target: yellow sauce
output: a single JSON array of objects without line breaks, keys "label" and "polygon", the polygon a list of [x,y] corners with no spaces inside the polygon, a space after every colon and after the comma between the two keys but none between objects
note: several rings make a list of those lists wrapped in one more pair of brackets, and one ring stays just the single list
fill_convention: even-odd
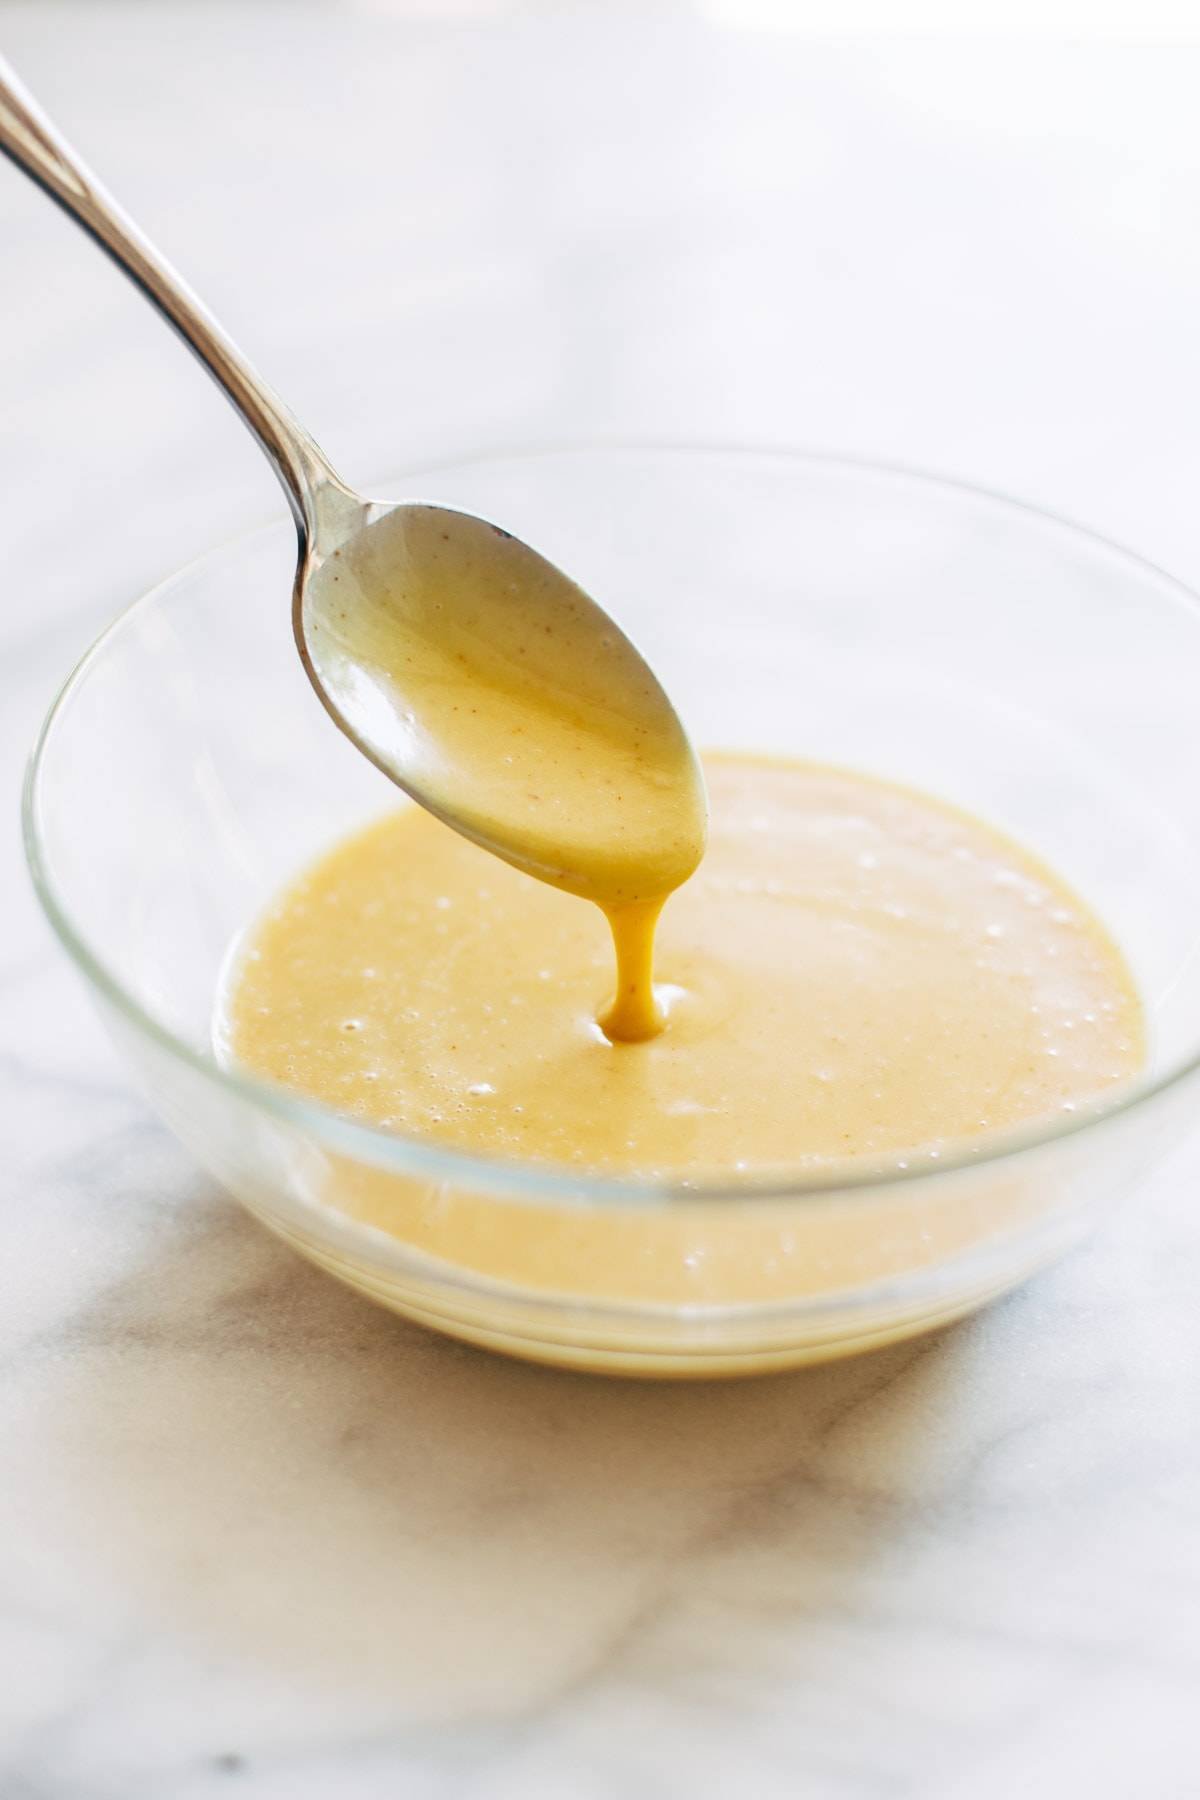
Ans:
[{"label": "yellow sauce", "polygon": [[[680,1181],[827,1169],[834,1178],[868,1157],[902,1167],[1007,1126],[1080,1108],[1135,1073],[1145,1056],[1142,1010],[1122,954],[1081,900],[1041,862],[982,822],[920,793],[825,766],[717,756],[706,762],[712,809],[709,849],[701,868],[664,909],[659,937],[659,998],[668,1028],[644,1043],[612,1043],[596,1022],[611,993],[611,953],[596,909],[493,858],[410,805],[335,848],[282,895],[245,946],[223,1006],[227,1053],[244,1067],[395,1132],[493,1157]],[[516,1281],[542,1265],[546,1216],[536,1209],[496,1234],[491,1271]],[[647,984],[655,899],[630,916],[620,988]],[[589,1268],[589,1290],[623,1295],[643,1279],[628,1264],[632,1217],[611,1262]],[[410,1237],[414,1219],[389,1218],[376,1197],[346,1192],[346,1208]],[[489,1273],[478,1216],[462,1240],[468,1264]],[[436,1222],[436,1254],[453,1259],[459,1249],[446,1212]],[[757,1287],[741,1270],[741,1298],[774,1290],[765,1275]]]},{"label": "yellow sauce", "polygon": [[615,1039],[651,1037],[663,1024],[651,984],[655,921],[667,896],[692,874],[704,853],[707,809],[703,782],[687,735],[654,675],[614,622],[536,551],[490,524],[431,507],[407,506],[380,519],[319,567],[306,594],[301,653],[319,669],[321,683],[373,755],[431,810],[480,845],[552,886],[595,902],[610,920],[618,966],[616,993],[604,1014],[604,1029]]}]

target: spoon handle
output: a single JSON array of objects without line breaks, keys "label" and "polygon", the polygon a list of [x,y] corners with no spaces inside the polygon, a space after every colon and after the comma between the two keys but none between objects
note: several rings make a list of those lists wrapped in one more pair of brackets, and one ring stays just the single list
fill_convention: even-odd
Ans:
[{"label": "spoon handle", "polygon": [[62,138],[4,59],[0,56],[0,149],[90,234],[161,313],[208,370],[261,445],[284,488],[304,543],[315,538],[318,496],[349,493],[316,444],[272,390],[260,378],[210,312],[91,174],[84,162]]}]

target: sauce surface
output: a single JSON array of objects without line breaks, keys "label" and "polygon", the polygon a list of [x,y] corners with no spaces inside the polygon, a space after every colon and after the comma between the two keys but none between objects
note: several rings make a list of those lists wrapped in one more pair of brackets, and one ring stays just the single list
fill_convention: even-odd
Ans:
[{"label": "sauce surface", "polygon": [[1096,917],[1043,863],[985,824],[918,792],[824,766],[720,756],[705,761],[713,818],[703,866],[663,912],[657,990],[668,1028],[645,1043],[611,1043],[596,1021],[612,992],[611,951],[599,912],[487,855],[411,805],[336,847],[283,894],[246,943],[222,1003],[222,1054],[245,1067],[372,1123],[477,1153],[599,1171],[693,1180],[844,1165],[865,1157],[906,1161],[1021,1122],[1076,1109],[1137,1072],[1145,1056],[1142,1009],[1125,960]]}]

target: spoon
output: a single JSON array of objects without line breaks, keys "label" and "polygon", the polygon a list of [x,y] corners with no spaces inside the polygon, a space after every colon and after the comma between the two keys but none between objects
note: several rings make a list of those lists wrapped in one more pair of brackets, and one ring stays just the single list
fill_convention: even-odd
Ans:
[{"label": "spoon", "polygon": [[[649,1035],[649,958],[654,922],[665,897],[694,871],[703,852],[708,808],[697,757],[667,695],[633,644],[594,600],[538,552],[497,526],[467,513],[430,504],[366,501],[341,480],[316,444],[151,243],[109,197],[0,58],[0,148],[95,239],[171,324],[228,397],[272,464],[294,514],[299,540],[292,623],[302,663],[329,715],[356,747],[411,796],[458,831],[526,872],[600,904],[613,926],[618,955],[618,999],[605,1024],[611,1037]],[[637,1002],[625,1017],[621,998],[629,992]]]}]

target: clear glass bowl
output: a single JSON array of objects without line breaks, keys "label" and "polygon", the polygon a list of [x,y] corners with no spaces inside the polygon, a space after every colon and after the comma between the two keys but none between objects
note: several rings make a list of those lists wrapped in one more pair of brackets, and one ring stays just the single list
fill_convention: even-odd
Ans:
[{"label": "clear glass bowl", "polygon": [[[408,475],[379,489],[490,514],[543,549],[615,612],[649,654],[702,746],[761,749],[849,765],[929,789],[1003,827],[1043,855],[1097,907],[1129,954],[1150,1014],[1153,1062],[1145,1078],[1107,1108],[996,1137],[902,1175],[865,1166],[843,1184],[737,1182],[701,1192],[480,1160],[404,1139],[217,1066],[210,1043],[214,999],[231,942],[289,876],[338,836],[396,803],[396,792],[330,727],[297,662],[288,619],[294,540],[283,523],[209,553],[135,603],[103,636],[56,700],[32,760],[25,805],[29,860],[45,910],[160,1113],[205,1166],[262,1221],[315,1261],[384,1304],[453,1335],[526,1357],[604,1370],[675,1375],[758,1371],[858,1351],[953,1320],[1057,1255],[1187,1124],[1200,1044],[1200,614],[1190,594],[1147,564],[1069,525],[988,494],[905,472],[806,456],[698,450],[584,448],[501,455]],[[537,1258],[515,1252],[512,1223],[535,1210]],[[598,1290],[592,1267],[627,1269],[619,1291]]]}]

